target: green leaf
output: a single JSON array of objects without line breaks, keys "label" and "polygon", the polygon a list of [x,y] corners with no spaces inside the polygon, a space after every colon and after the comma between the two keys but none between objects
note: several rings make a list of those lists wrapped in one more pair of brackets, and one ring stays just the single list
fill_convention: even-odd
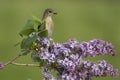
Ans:
[{"label": "green leaf", "polygon": [[21,49],[32,48],[30,47],[34,44],[32,43],[35,42],[37,38],[37,36],[38,35],[34,34],[33,35],[26,38],[22,40],[21,45]]},{"label": "green leaf", "polygon": [[31,33],[35,31],[34,26],[34,21],[32,20],[28,20],[22,30],[19,32],[20,36],[24,36],[23,35],[27,36]]},{"label": "green leaf", "polygon": [[48,37],[48,30],[44,30],[40,32],[37,34],[41,37]]},{"label": "green leaf", "polygon": [[43,24],[42,23],[42,21],[38,18],[35,16],[33,16],[33,18],[34,22],[38,24],[39,25]]},{"label": "green leaf", "polygon": [[38,25],[38,31],[42,31],[46,29],[45,24],[45,22],[44,22],[40,25]]}]

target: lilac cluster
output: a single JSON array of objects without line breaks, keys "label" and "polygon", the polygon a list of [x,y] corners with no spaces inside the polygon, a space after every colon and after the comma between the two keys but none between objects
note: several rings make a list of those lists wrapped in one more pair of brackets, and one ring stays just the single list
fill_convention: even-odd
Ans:
[{"label": "lilac cluster", "polygon": [[115,55],[115,53],[114,48],[112,44],[102,40],[94,39],[88,42],[84,42],[80,43],[75,39],[72,39],[67,42],[61,44],[53,42],[54,41],[47,38],[44,38],[38,37],[39,44],[41,45],[39,50],[38,52],[40,59],[46,61],[46,64],[43,70],[44,78],[46,80],[55,80],[55,78],[53,78],[51,70],[52,69],[56,70],[58,72],[57,75],[57,80],[92,80],[93,75],[94,76],[98,77],[107,76],[117,77],[118,74],[117,69],[113,69],[113,67],[110,63],[109,65],[105,60],[102,60],[97,63],[84,60],[82,59],[89,56],[94,57],[97,55],[110,54],[113,56]]},{"label": "lilac cluster", "polygon": [[[59,75],[59,78],[67,80],[85,80],[83,79],[88,80],[92,80],[92,77],[95,76],[97,77],[108,76],[108,75],[113,77],[117,77],[118,73],[117,75],[117,70],[114,70],[112,65],[109,64],[108,65],[104,59],[103,61],[101,61],[97,64],[98,63],[94,63],[87,61],[82,61],[80,65],[78,67],[78,64],[74,70],[69,70],[69,67],[67,70],[67,68],[63,70],[61,74],[57,74]],[[64,63],[64,65],[67,64],[69,63]],[[76,64],[71,64],[74,65]]]},{"label": "lilac cluster", "polygon": [[81,48],[83,52],[82,53],[84,54],[81,54],[85,57],[89,56],[93,56],[93,57],[97,55],[110,54],[113,56],[115,55],[114,46],[112,44],[102,40],[94,39],[88,42],[83,42],[80,44],[80,48]]},{"label": "lilac cluster", "polygon": [[88,80],[92,80],[93,75],[94,76],[99,77],[108,76],[117,77],[118,75],[118,71],[117,69],[113,69],[113,66],[110,64],[109,64],[104,60],[99,61],[99,63],[89,62],[91,61],[85,61],[76,57],[76,55],[73,56],[75,57],[71,59],[70,57],[69,59],[65,58],[64,60],[60,60],[58,63],[59,65],[57,69],[59,71],[58,76],[59,74],[59,79],[70,80],[85,80],[83,79]]}]

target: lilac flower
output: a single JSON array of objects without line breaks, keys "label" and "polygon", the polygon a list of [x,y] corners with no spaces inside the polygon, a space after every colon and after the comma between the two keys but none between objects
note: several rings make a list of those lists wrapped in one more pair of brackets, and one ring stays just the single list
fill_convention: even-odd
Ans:
[{"label": "lilac flower", "polygon": [[88,43],[87,42],[83,42],[78,46],[81,48],[82,54],[81,56],[83,57],[87,57],[89,54],[88,50],[89,46],[88,48]]},{"label": "lilac flower", "polygon": [[72,49],[76,48],[75,47],[78,43],[79,42],[75,39],[70,39],[69,41],[63,44],[65,47]]},{"label": "lilac flower", "polygon": [[59,59],[58,64],[62,66],[67,70],[73,72],[74,72],[76,67],[75,63],[67,58],[63,59],[65,60],[60,60]]},{"label": "lilac flower", "polygon": [[4,68],[4,65],[1,61],[0,64],[0,69]]},{"label": "lilac flower", "polygon": [[[62,79],[67,80],[76,80],[74,79],[78,80],[77,79],[76,75],[75,75],[72,73],[67,74],[69,73],[63,73],[62,75]],[[80,79],[79,78],[79,80],[80,80]]]},{"label": "lilac flower", "polygon": [[106,42],[102,40],[92,39],[94,40],[92,40],[89,42],[82,42],[80,45],[82,52],[82,56],[84,57],[91,56],[95,57],[97,55],[110,54],[113,56],[115,55],[114,46],[110,43]]},{"label": "lilac flower", "polygon": [[94,76],[101,76],[102,74],[101,75],[101,70],[100,70],[98,65],[96,64],[94,64],[90,67],[92,68],[91,71]]},{"label": "lilac flower", "polygon": [[42,70],[43,70],[44,79],[42,80],[55,80],[55,79],[52,74],[51,71],[51,69],[50,71],[46,65]]},{"label": "lilac flower", "polygon": [[69,56],[70,49],[64,47],[64,46],[57,43],[58,44],[53,44],[50,48],[49,46],[49,51],[48,48],[45,48],[44,50],[40,49],[42,50],[39,52],[40,59],[48,60],[50,62],[55,62],[57,58],[59,58],[65,56]]},{"label": "lilac flower", "polygon": [[44,75],[44,79],[47,80],[52,80],[53,78],[51,77],[52,75],[51,69],[53,69],[57,71],[57,79],[60,80],[92,80],[93,75],[94,76],[97,77],[108,76],[117,77],[118,75],[118,73],[116,69],[114,69],[112,65],[107,63],[105,60],[101,60],[97,63],[85,60],[82,58],[90,57],[94,57],[98,55],[111,54],[113,57],[116,54],[114,48],[112,44],[102,40],[94,39],[87,42],[78,43],[78,41],[74,39],[69,40],[69,41],[62,44],[53,42],[48,38],[44,38],[38,37],[38,40],[40,44],[41,45],[39,50],[38,53],[41,60],[45,60],[47,61],[46,64],[47,67],[44,67],[43,73]]},{"label": "lilac flower", "polygon": [[50,45],[50,40],[47,38],[42,38],[38,36],[38,41],[40,42],[43,47],[49,47]]},{"label": "lilac flower", "polygon": [[89,69],[92,65],[92,63],[88,61],[83,61],[84,67],[84,68]]},{"label": "lilac flower", "polygon": [[118,75],[118,69],[116,69],[110,72],[110,76],[115,77],[119,76]]},{"label": "lilac flower", "polygon": [[47,62],[51,62],[54,63],[56,59],[55,56],[56,55],[51,53],[50,55],[49,52],[45,51],[47,52],[42,52],[39,54],[40,58],[40,59],[47,60],[49,61]]},{"label": "lilac flower", "polygon": [[58,55],[61,56],[59,55],[69,56],[70,51],[71,50],[67,48],[61,44],[57,43],[55,45],[54,43],[52,49],[54,50],[50,51],[55,54],[56,54],[57,57]]},{"label": "lilac flower", "polygon": [[[103,60],[99,62],[99,64],[94,63],[91,67],[91,70],[90,70],[94,77],[95,76],[105,76],[109,75],[113,77],[119,76],[118,75],[117,70],[113,69],[113,66],[111,64],[107,64],[105,60]],[[110,71],[110,69],[111,69],[111,70]],[[112,76],[112,74],[113,74],[113,75]]]}]

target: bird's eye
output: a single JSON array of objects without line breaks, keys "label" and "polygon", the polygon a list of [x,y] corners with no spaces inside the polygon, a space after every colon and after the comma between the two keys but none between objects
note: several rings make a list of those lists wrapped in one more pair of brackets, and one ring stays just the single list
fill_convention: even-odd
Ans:
[{"label": "bird's eye", "polygon": [[52,11],[49,11],[49,13],[52,13]]}]

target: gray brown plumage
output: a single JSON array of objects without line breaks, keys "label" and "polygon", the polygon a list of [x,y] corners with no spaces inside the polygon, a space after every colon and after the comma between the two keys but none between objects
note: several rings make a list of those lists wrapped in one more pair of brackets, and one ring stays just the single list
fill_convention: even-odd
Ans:
[{"label": "gray brown plumage", "polygon": [[53,34],[52,33],[54,26],[54,21],[53,23],[52,17],[54,14],[58,14],[52,10],[53,9],[47,8],[44,12],[42,19],[42,22],[45,22],[46,29],[48,30],[48,35],[49,37]]}]

